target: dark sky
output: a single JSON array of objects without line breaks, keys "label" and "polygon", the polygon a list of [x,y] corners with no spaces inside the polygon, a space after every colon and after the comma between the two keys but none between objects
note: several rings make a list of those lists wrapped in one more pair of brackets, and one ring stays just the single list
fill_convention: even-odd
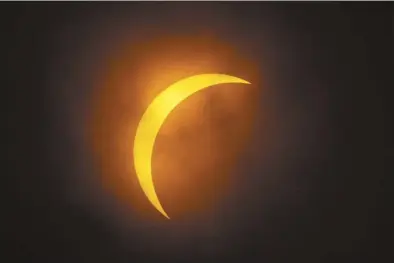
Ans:
[{"label": "dark sky", "polygon": [[[384,235],[392,238],[391,223],[385,216],[388,212],[386,196],[388,186],[384,181],[388,135],[384,90],[388,87],[393,66],[392,3],[218,3],[174,3],[1,3],[2,47],[7,92],[11,97],[6,129],[11,134],[7,158],[11,169],[5,173],[5,215],[1,216],[1,238],[5,240],[7,262],[226,262],[231,260],[241,262],[379,262],[393,250],[393,243],[384,241]],[[239,189],[218,211],[194,221],[165,221],[158,217],[148,222],[135,212],[117,204],[116,199],[101,192],[98,186],[87,186],[88,178],[95,178],[97,169],[91,167],[89,151],[82,147],[81,137],[89,96],[95,92],[91,82],[99,74],[100,66],[130,34],[131,43],[162,36],[173,37],[199,35],[209,31],[219,38],[232,43],[241,53],[250,58],[258,76],[264,76],[266,85],[259,101],[262,113],[271,121],[256,127],[254,144],[237,169]]]}]

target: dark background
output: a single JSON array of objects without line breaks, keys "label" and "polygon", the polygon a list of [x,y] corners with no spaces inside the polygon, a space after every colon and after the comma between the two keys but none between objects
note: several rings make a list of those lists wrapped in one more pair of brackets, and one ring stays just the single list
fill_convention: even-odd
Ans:
[{"label": "dark background", "polygon": [[[389,207],[387,203],[388,184],[384,182],[388,146],[387,117],[383,92],[387,87],[391,87],[393,34],[392,3],[163,3],[159,6],[151,3],[106,4],[102,3],[1,3],[2,61],[6,70],[3,86],[10,97],[6,129],[11,136],[6,141],[9,170],[3,172],[5,193],[0,236],[6,243],[3,262],[223,262],[231,260],[238,262],[379,262],[393,253],[392,222],[387,216]],[[235,207],[240,207],[235,217],[218,219],[226,230],[215,232],[216,237],[185,238],[184,245],[164,251],[158,248],[174,236],[163,234],[154,235],[155,241],[145,238],[147,230],[115,225],[111,212],[101,213],[97,208],[89,208],[89,202],[70,200],[69,193],[73,188],[70,178],[77,168],[77,147],[70,137],[70,123],[62,120],[62,113],[53,95],[56,88],[51,83],[51,66],[56,55],[53,41],[64,28],[77,28],[86,21],[97,28],[101,17],[117,18],[138,16],[139,22],[154,24],[162,34],[166,30],[181,31],[182,29],[164,29],[172,18],[167,14],[184,9],[187,15],[173,23],[187,27],[194,13],[211,10],[201,21],[213,19],[225,11],[231,18],[233,27],[231,33],[236,39],[254,39],[253,49],[257,61],[260,57],[259,41],[267,40],[273,48],[271,58],[276,67],[273,71],[278,112],[277,118],[282,119],[283,138],[288,138],[288,134],[300,133],[288,142],[294,147],[285,148],[286,161],[271,166],[271,174],[286,174],[281,181],[284,188],[272,183],[278,193],[275,198],[263,201],[258,183],[250,179],[242,186]],[[314,86],[319,86],[319,94],[324,94],[325,114],[313,116]],[[267,171],[258,166],[258,153],[255,164],[245,168],[244,172],[257,175]],[[62,153],[60,160],[53,157],[52,140],[58,137],[57,151]],[[305,148],[301,157],[288,149],[297,152],[300,138],[303,144],[318,145]],[[287,105],[307,105],[294,117]],[[291,120],[296,123],[292,126],[283,125]],[[74,41],[82,36],[77,32],[73,37]],[[161,225],[160,229],[165,233],[171,232]],[[305,123],[298,130],[297,121]]]}]

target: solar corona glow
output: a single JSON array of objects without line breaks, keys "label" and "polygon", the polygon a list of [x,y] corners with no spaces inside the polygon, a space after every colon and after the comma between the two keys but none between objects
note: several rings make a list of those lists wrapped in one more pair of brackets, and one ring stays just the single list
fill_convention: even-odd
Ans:
[{"label": "solar corona glow", "polygon": [[182,79],[171,85],[157,96],[153,100],[144,113],[138,125],[135,136],[133,153],[134,159],[134,164],[139,183],[143,191],[150,202],[162,215],[169,219],[169,217],[163,208],[156,193],[152,175],[152,158],[156,137],[167,117],[175,107],[190,96],[199,91],[212,86],[220,84],[228,84],[232,83],[245,84],[250,84],[249,82],[240,78],[223,74],[201,74]]}]

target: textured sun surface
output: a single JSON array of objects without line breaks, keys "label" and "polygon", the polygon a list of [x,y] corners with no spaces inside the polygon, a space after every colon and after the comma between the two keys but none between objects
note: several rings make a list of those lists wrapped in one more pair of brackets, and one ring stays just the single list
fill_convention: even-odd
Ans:
[{"label": "textured sun surface", "polygon": [[169,219],[160,202],[156,193],[152,176],[152,158],[155,141],[158,133],[165,120],[174,108],[184,100],[196,92],[211,86],[219,84],[233,83],[250,84],[249,82],[239,78],[223,74],[202,74],[183,79],[171,85],[157,96],[148,107],[142,117],[137,128],[134,144],[134,164],[138,179],[143,191],[149,200],[156,209]]}]

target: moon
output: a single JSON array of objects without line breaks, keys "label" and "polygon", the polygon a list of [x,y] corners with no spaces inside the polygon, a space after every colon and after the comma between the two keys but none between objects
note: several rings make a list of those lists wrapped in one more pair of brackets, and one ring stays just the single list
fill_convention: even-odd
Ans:
[{"label": "moon", "polygon": [[246,84],[250,84],[249,82],[240,78],[224,74],[201,74],[185,78],[178,81],[171,85],[155,97],[142,116],[137,128],[134,143],[133,153],[134,157],[134,165],[139,183],[144,193],[152,205],[163,215],[168,219],[170,219],[162,206],[156,193],[152,175],[152,157],[156,138],[161,128],[167,117],[176,106],[193,94],[199,91],[212,86],[220,84],[228,84],[233,83]]}]

